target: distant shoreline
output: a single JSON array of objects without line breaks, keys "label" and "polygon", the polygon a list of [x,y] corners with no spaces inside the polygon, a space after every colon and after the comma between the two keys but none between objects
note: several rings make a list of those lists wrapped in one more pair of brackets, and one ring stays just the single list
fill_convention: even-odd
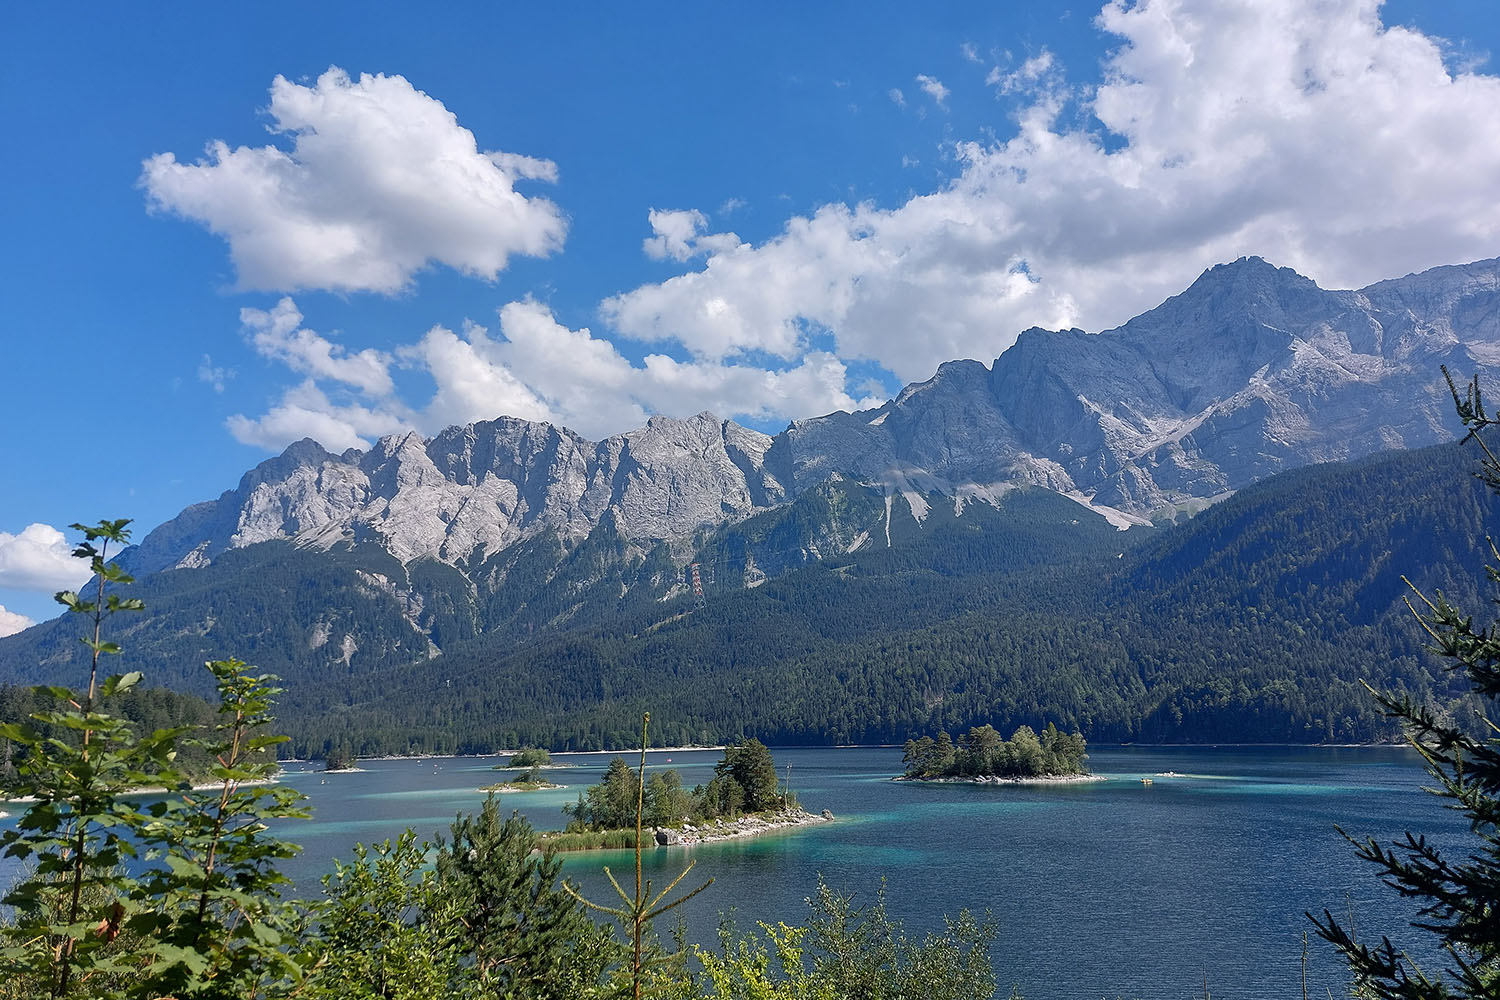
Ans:
[{"label": "distant shoreline", "polygon": [[[173,788],[159,786],[132,788],[120,793],[124,795],[162,795],[185,791],[192,791],[196,792],[217,790],[223,788],[223,781],[195,783],[187,789]],[[281,780],[281,774],[271,778],[239,781],[234,783],[237,788],[278,784]],[[23,796],[19,797],[0,797],[0,805],[29,804],[39,800],[34,796]],[[0,818],[8,814],[0,811]]]},{"label": "distant shoreline", "polygon": [[[721,751],[725,749],[725,745],[687,745],[685,746],[659,747],[646,747],[646,754],[703,751]],[[642,749],[638,747],[624,749],[612,750],[571,751],[560,751],[552,754],[553,757],[564,756],[639,755]]]},{"label": "distant shoreline", "polygon": [[504,770],[525,771],[534,770],[541,771],[550,770],[573,769],[580,765],[569,763],[550,763],[548,764],[518,765],[498,764],[494,766],[493,770]]},{"label": "distant shoreline", "polygon": [[[1401,742],[1340,743],[1238,743],[1226,742],[1204,743],[1148,743],[1142,742],[1093,744],[1093,749],[1101,751],[1137,749],[1410,749],[1410,743]],[[504,750],[490,753],[416,754],[392,754],[355,758],[362,761],[405,760],[437,760],[507,758],[518,751]],[[805,744],[767,745],[772,750],[900,749],[904,744]],[[552,757],[622,756],[640,755],[641,749],[637,747],[625,749],[551,752]],[[682,746],[646,748],[647,755],[667,753],[725,750],[725,745],[687,745]],[[318,758],[283,758],[278,763],[314,763]],[[542,766],[571,767],[580,765],[555,764]]]},{"label": "distant shoreline", "polygon": [[[482,759],[487,758],[509,758],[520,751],[514,750],[503,750],[486,753],[453,753],[391,754],[356,757],[356,761]],[[641,751],[639,747],[629,749],[549,752],[552,757],[569,756],[614,756],[639,755]],[[648,755],[653,754],[700,751],[721,751],[725,749],[725,745],[689,745],[668,747],[650,747],[645,751]],[[295,763],[304,764],[317,762],[321,758],[282,758],[279,763]],[[562,764],[539,765],[544,769],[548,767],[575,767],[580,765]],[[530,765],[517,767],[524,770]],[[813,750],[819,747],[806,747]],[[496,769],[506,769],[502,766]]]}]

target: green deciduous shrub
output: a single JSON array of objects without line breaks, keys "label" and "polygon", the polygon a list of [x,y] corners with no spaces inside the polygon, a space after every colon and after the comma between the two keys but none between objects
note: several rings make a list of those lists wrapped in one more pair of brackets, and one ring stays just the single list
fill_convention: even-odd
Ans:
[{"label": "green deciduous shrub", "polygon": [[[698,973],[683,949],[666,950],[650,931],[650,922],[709,885],[671,897],[688,870],[658,892],[642,876],[640,846],[644,822],[675,822],[698,806],[673,772],[652,776],[613,761],[602,789],[581,802],[622,823],[637,853],[634,894],[610,876],[623,905],[605,906],[586,901],[561,878],[561,862],[523,818],[502,816],[492,794],[476,815],[459,816],[435,848],[410,833],[356,853],[324,880],[323,900],[285,901],[281,864],[299,849],[269,834],[270,821],[307,816],[299,792],[274,784],[273,679],[232,658],[209,663],[219,694],[216,724],[162,727],[145,734],[109,708],[141,682],[135,672],[99,679],[99,663],[120,648],[100,636],[106,619],[142,606],[109,591],[131,578],[108,560],[109,546],[128,543],[127,521],[88,526],[77,553],[90,559],[96,576],[95,598],[58,594],[69,610],[92,620],[88,688],[38,687],[26,703],[44,705],[27,720],[0,723],[0,736],[18,750],[11,789],[32,799],[0,847],[29,866],[3,900],[10,910],[0,922],[0,997],[121,1000],[252,998],[525,998],[531,1000],[767,997],[987,997],[993,991],[987,949],[994,931],[963,914],[943,933],[914,943],[885,915],[883,896],[867,911],[820,885],[808,927],[766,929],[780,962],[773,970],[762,943],[750,937],[719,953],[697,950]],[[769,750],[754,740],[730,748],[716,770],[717,789],[735,809],[782,805]],[[585,906],[609,913],[625,936],[588,918]],[[191,776],[177,763],[183,755],[208,762]]]}]

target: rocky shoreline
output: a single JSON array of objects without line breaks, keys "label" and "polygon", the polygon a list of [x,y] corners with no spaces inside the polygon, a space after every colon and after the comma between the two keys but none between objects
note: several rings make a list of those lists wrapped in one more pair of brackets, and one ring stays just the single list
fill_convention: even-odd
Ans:
[{"label": "rocky shoreline", "polygon": [[554,790],[564,789],[569,786],[549,782],[527,783],[502,782],[479,787],[478,792],[494,792],[499,794],[520,793],[533,791]]},{"label": "rocky shoreline", "polygon": [[747,815],[734,820],[713,820],[699,825],[685,824],[681,829],[664,827],[655,829],[654,836],[658,846],[686,846],[749,837],[800,826],[834,821],[834,815],[827,809],[815,815],[799,808]]}]

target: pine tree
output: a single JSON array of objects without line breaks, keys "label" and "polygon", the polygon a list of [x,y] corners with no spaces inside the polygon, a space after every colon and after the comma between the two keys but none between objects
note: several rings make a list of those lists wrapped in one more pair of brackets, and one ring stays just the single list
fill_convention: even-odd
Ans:
[{"label": "pine tree", "polygon": [[[1486,719],[1490,737],[1478,739],[1403,695],[1373,692],[1386,713],[1401,721],[1437,786],[1434,791],[1468,819],[1473,842],[1462,861],[1442,852],[1422,835],[1408,831],[1404,839],[1385,847],[1373,839],[1353,840],[1356,852],[1380,871],[1383,880],[1403,896],[1420,902],[1420,914],[1414,928],[1436,935],[1450,964],[1431,976],[1411,961],[1406,952],[1384,936],[1378,945],[1363,944],[1325,909],[1322,919],[1312,918],[1320,935],[1333,944],[1347,960],[1360,995],[1399,1000],[1500,997],[1500,737],[1500,729]],[[1439,593],[1430,599],[1413,588],[1417,602],[1408,601],[1450,671],[1463,673],[1490,704],[1500,697],[1500,623],[1475,629],[1472,617],[1451,606]],[[1463,443],[1475,442],[1482,454],[1478,475],[1492,491],[1500,495],[1500,462],[1481,434],[1500,421],[1486,414],[1477,377],[1462,396],[1444,368],[1460,419],[1468,431]],[[1500,586],[1500,549],[1490,544],[1495,563],[1486,568],[1490,581]]]},{"label": "pine tree", "polygon": [[768,748],[759,739],[751,738],[738,744],[726,747],[723,758],[715,767],[716,776],[732,779],[743,791],[744,809],[753,813],[774,808],[780,804],[775,764]]},{"label": "pine tree", "polygon": [[461,952],[470,957],[481,988],[501,996],[523,996],[541,999],[570,997],[572,965],[578,956],[578,943],[592,940],[592,926],[579,903],[558,886],[563,861],[549,848],[537,853],[536,837],[529,823],[517,814],[503,819],[493,792],[485,800],[479,814],[457,817],[451,827],[451,841],[440,842],[435,860],[436,886]]}]

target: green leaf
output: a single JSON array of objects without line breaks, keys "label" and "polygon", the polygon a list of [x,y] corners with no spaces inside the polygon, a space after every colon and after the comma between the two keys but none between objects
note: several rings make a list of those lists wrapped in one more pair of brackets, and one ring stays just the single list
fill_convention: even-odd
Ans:
[{"label": "green leaf", "polygon": [[180,877],[194,879],[201,878],[203,871],[201,866],[189,860],[176,855],[168,855],[164,860],[173,873]]},{"label": "green leaf", "polygon": [[0,727],[0,738],[23,744],[29,744],[39,739],[39,734],[34,730],[24,724],[10,723],[2,723]]},{"label": "green leaf", "polygon": [[276,929],[258,921],[252,921],[249,926],[250,931],[256,941],[264,945],[275,947],[281,944],[282,936]]},{"label": "green leaf", "polygon": [[110,563],[102,566],[98,572],[104,580],[115,583],[126,584],[134,582],[134,578],[120,568],[117,564]]},{"label": "green leaf", "polygon": [[102,696],[107,697],[124,692],[138,684],[144,675],[139,671],[133,671],[122,674],[109,676],[102,687]]},{"label": "green leaf", "polygon": [[[88,542],[101,540],[112,541],[123,544],[129,542],[130,532],[125,528],[131,523],[131,519],[119,519],[115,520],[101,520],[95,525],[91,526],[80,523],[69,524],[70,529],[83,532]],[[80,547],[88,544],[81,542]]]},{"label": "green leaf", "polygon": [[39,696],[68,701],[75,701],[78,696],[73,690],[67,687],[58,685],[40,685],[32,688],[33,693]]}]

